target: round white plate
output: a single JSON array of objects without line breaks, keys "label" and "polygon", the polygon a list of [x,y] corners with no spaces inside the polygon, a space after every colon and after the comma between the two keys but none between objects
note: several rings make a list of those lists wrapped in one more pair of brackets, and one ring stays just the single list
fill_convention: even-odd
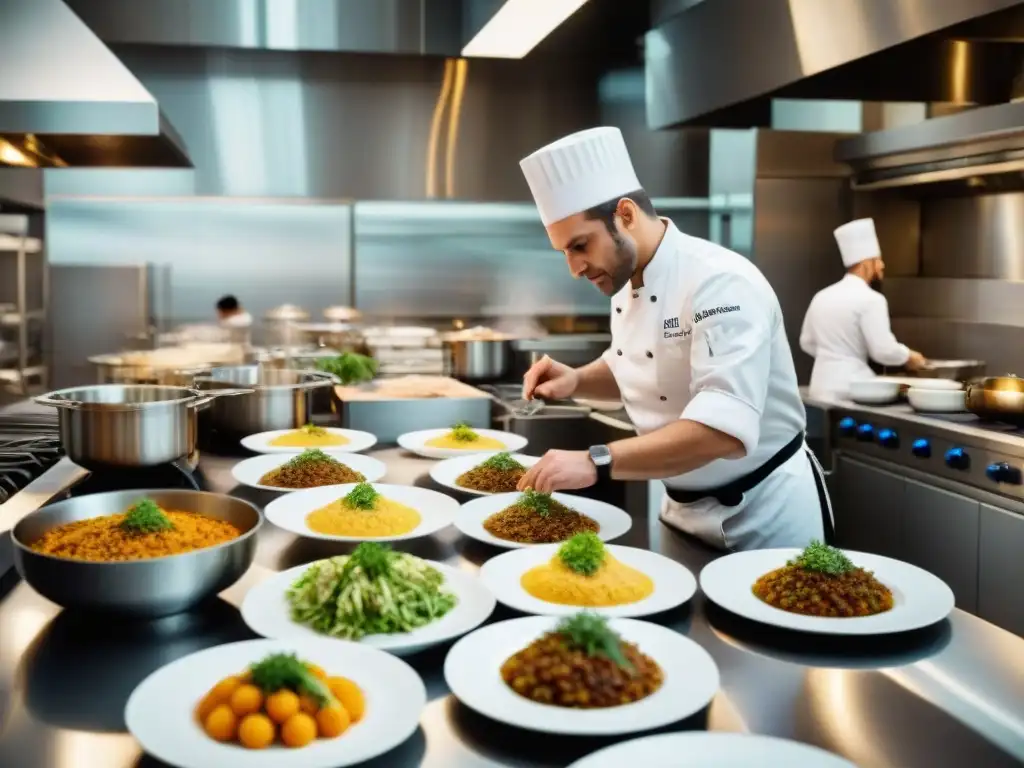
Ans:
[{"label": "round white plate", "polygon": [[[499,449],[487,448],[474,448],[469,446],[465,449],[451,449],[430,447],[426,445],[427,441],[445,435],[450,432],[449,428],[418,431],[403,434],[398,437],[397,443],[405,450],[425,458],[443,459],[490,452],[494,452]],[[502,450],[515,453],[526,447],[528,440],[523,436],[513,433],[495,430],[473,428],[480,436],[494,439],[500,441],[506,447]]]},{"label": "round white plate", "polygon": [[[501,452],[497,451],[456,457],[440,461],[432,466],[430,472],[431,478],[440,485],[469,495],[484,496],[495,495],[489,492],[470,489],[457,485],[455,481],[459,476],[481,464],[489,458]],[[539,461],[539,457],[529,456],[521,454],[512,454],[513,458],[526,468],[531,467]]]},{"label": "round white plate", "polygon": [[[287,454],[273,453],[255,456],[239,462],[232,467],[232,476],[238,483],[255,488],[282,493],[289,493],[304,489],[285,488],[260,484],[260,479],[267,473],[279,467],[294,458],[297,454]],[[386,474],[387,466],[376,458],[353,453],[343,455],[335,455],[336,460],[365,476],[367,482],[376,482]]]},{"label": "round white plate", "polygon": [[417,538],[431,534],[451,524],[459,510],[458,502],[450,497],[432,490],[415,487],[373,483],[373,487],[382,495],[416,510],[421,516],[420,524],[412,531],[399,535],[380,537],[347,537],[322,534],[308,528],[305,518],[309,513],[345,496],[354,488],[355,484],[328,486],[302,490],[280,496],[268,504],[264,511],[267,520],[279,527],[301,536],[332,541],[393,541]]},{"label": "round white plate", "polygon": [[877,555],[852,551],[845,552],[855,565],[872,572],[877,579],[892,591],[895,604],[890,611],[872,616],[843,618],[806,616],[793,613],[768,605],[752,594],[752,586],[759,577],[784,565],[802,551],[794,548],[737,552],[710,562],[700,573],[700,585],[707,598],[727,610],[748,619],[784,628],[814,633],[840,635],[868,635],[897,633],[929,626],[943,620],[954,609],[954,596],[951,589],[939,578],[920,568],[897,560]]},{"label": "round white plate", "polygon": [[527,613],[552,616],[571,615],[585,610],[611,617],[636,617],[660,613],[676,607],[691,599],[696,590],[696,579],[686,567],[662,555],[643,549],[612,545],[607,546],[607,552],[624,564],[642,572],[654,581],[655,590],[649,597],[633,603],[606,607],[587,607],[556,604],[539,599],[526,592],[521,585],[521,578],[526,571],[549,562],[556,554],[560,544],[545,544],[510,551],[488,560],[482,567],[479,574],[480,579],[499,601],[512,608]]},{"label": "round white plate", "polygon": [[458,641],[448,653],[444,667],[445,678],[453,694],[466,706],[494,720],[533,731],[582,736],[606,736],[650,730],[674,723],[698,712],[712,700],[719,688],[719,672],[712,658],[701,646],[678,632],[655,624],[629,619],[612,619],[608,625],[625,640],[635,643],[641,651],[657,662],[664,674],[663,686],[651,696],[631,704],[601,709],[570,709],[533,702],[513,692],[500,677],[500,666],[511,656],[556,627],[562,619],[555,617],[528,617],[501,622],[479,629]]},{"label": "round white plate", "polygon": [[[369,635],[362,638],[359,643],[401,656],[415,653],[437,644],[451,640],[473,630],[489,618],[495,607],[495,598],[478,579],[461,570],[438,562],[428,561],[430,565],[443,573],[447,589],[458,598],[458,604],[440,620],[406,633]],[[313,564],[309,563],[281,572],[257,585],[246,594],[241,609],[243,619],[253,631],[266,637],[289,641],[295,641],[310,638],[347,642],[318,633],[308,626],[292,621],[286,594],[288,588]]]},{"label": "round white plate", "polygon": [[[474,499],[462,505],[455,516],[454,525],[465,535],[494,546],[511,549],[545,546],[515,542],[498,538],[490,534],[484,527],[483,522],[492,515],[512,505],[521,494],[514,492],[510,493],[495,494]],[[585,497],[558,493],[553,493],[552,498],[564,505],[594,520],[599,526],[598,536],[604,541],[609,541],[622,536],[629,531],[632,525],[632,519],[625,511],[610,504]]]},{"label": "round white plate", "polygon": [[354,453],[364,451],[376,444],[377,440],[376,436],[370,433],[362,431],[330,427],[325,427],[326,431],[331,434],[346,437],[350,441],[344,445],[326,446],[275,446],[270,444],[272,440],[296,430],[276,430],[249,435],[241,440],[241,445],[248,450],[258,453],[284,453],[297,454],[308,448],[318,448],[326,453]]},{"label": "round white plate", "polygon": [[[153,672],[136,687],[125,706],[127,728],[148,754],[178,768],[209,768],[213,766],[245,766],[249,768],[334,768],[363,762],[393,749],[414,734],[426,702],[426,691],[420,676],[402,660],[379,650],[359,644],[304,639],[291,641],[251,640],[217,646],[183,657]],[[363,689],[367,709],[363,719],[337,738],[318,740],[303,748],[292,749],[277,745],[262,750],[249,750],[238,745],[218,743],[205,734],[193,716],[197,703],[221,678],[238,673],[271,653],[296,653],[299,658],[322,667],[328,674],[349,677]]]},{"label": "round white plate", "polygon": [[854,764],[830,752],[795,741],[767,736],[739,733],[687,732],[649,736],[614,745],[594,753],[572,764],[569,768],[621,768],[632,765],[648,768],[780,768],[856,768]]}]

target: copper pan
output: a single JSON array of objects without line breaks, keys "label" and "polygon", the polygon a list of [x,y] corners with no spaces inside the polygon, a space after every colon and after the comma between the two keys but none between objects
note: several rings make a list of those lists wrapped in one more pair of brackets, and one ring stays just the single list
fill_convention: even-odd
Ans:
[{"label": "copper pan", "polygon": [[967,409],[983,419],[997,421],[1001,421],[1024,426],[1024,380],[1014,375],[1006,375],[994,377],[988,377],[977,383],[967,384],[965,397]]}]

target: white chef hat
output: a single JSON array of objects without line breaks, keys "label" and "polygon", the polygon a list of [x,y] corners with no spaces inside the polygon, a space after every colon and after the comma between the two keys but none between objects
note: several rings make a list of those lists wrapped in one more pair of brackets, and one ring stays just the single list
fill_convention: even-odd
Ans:
[{"label": "white chef hat", "polygon": [[873,219],[865,218],[851,221],[835,229],[834,235],[839,247],[844,266],[849,268],[865,260],[880,257],[881,251]]},{"label": "white chef hat", "polygon": [[536,151],[522,160],[520,164],[545,226],[613,199],[624,196],[641,188],[630,159],[621,131],[613,127],[598,127],[569,135]]}]

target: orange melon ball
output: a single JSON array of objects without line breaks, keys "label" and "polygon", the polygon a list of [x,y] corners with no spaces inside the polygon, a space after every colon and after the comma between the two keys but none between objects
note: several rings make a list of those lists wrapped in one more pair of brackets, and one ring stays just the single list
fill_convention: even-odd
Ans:
[{"label": "orange melon ball", "polygon": [[225,701],[217,696],[211,691],[204,696],[196,707],[195,712],[195,716],[200,723],[205,723],[206,719],[215,708]]},{"label": "orange melon ball", "polygon": [[261,690],[255,686],[250,684],[245,684],[238,687],[231,696],[229,702],[232,710],[238,717],[242,717],[259,712],[263,703],[263,696]]},{"label": "orange melon ball", "polygon": [[263,749],[272,744],[275,738],[275,730],[274,725],[268,717],[261,713],[246,715],[241,721],[238,727],[238,740],[245,747],[251,749]]},{"label": "orange melon ball", "polygon": [[282,689],[266,697],[264,706],[267,714],[274,723],[282,724],[292,716],[300,711],[300,700],[298,695],[289,689]]},{"label": "orange melon ball", "polygon": [[320,709],[316,715],[316,722],[320,738],[335,738],[345,732],[351,723],[351,719],[349,714],[340,703],[335,703]]},{"label": "orange melon ball", "polygon": [[288,719],[281,727],[281,740],[287,747],[298,748],[306,746],[317,738],[317,726],[313,717],[303,712],[299,712]]},{"label": "orange melon ball", "polygon": [[237,676],[230,676],[218,682],[211,690],[209,695],[213,696],[222,702],[226,702],[234,692],[242,683],[241,679]]},{"label": "orange melon ball", "polygon": [[342,677],[332,677],[327,679],[327,684],[333,695],[342,705],[348,713],[353,723],[360,722],[365,712],[365,698],[362,691],[358,685],[350,679]]},{"label": "orange melon ball", "polygon": [[313,697],[307,694],[303,694],[299,697],[300,709],[301,712],[314,716],[320,707],[319,702]]},{"label": "orange melon ball", "polygon": [[204,730],[213,739],[220,742],[232,741],[235,737],[237,729],[237,718],[229,706],[222,704],[215,707],[204,721]]}]

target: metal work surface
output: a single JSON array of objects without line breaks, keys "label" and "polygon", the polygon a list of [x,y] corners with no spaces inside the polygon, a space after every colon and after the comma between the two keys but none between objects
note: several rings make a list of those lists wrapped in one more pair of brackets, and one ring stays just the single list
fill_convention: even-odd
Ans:
[{"label": "metal work surface", "polygon": [[[776,631],[736,619],[696,596],[689,607],[659,619],[702,644],[713,655],[722,673],[721,690],[708,709],[677,727],[772,734],[815,744],[842,754],[861,766],[1017,766],[1024,757],[1024,641],[959,611],[935,627],[906,636],[843,642]],[[235,608],[248,589],[270,573],[338,552],[337,548],[295,538],[268,525],[261,535],[256,566],[220,600],[199,611],[150,623],[122,624],[61,610],[20,583],[0,603],[0,765],[21,768],[157,768],[163,764],[142,756],[135,741],[124,732],[123,706],[132,688],[147,674],[172,660],[205,647],[250,637]],[[444,647],[410,659],[426,682],[430,700],[418,731],[406,744],[366,765],[376,768],[486,768],[502,766],[564,766],[603,743],[525,733],[476,715],[450,697],[441,674]],[[649,529],[645,510],[631,509],[636,528],[620,543],[652,547],[688,565],[696,573],[713,555],[654,523]],[[466,541],[450,528],[431,538],[412,542],[407,551],[473,571],[495,551]],[[392,448],[371,452],[388,464],[387,482],[428,484],[429,461],[411,458]],[[263,504],[271,497],[261,491],[235,487],[229,472],[235,460],[205,455],[201,467],[211,490],[227,491]],[[494,619],[511,616],[499,607]]]}]

